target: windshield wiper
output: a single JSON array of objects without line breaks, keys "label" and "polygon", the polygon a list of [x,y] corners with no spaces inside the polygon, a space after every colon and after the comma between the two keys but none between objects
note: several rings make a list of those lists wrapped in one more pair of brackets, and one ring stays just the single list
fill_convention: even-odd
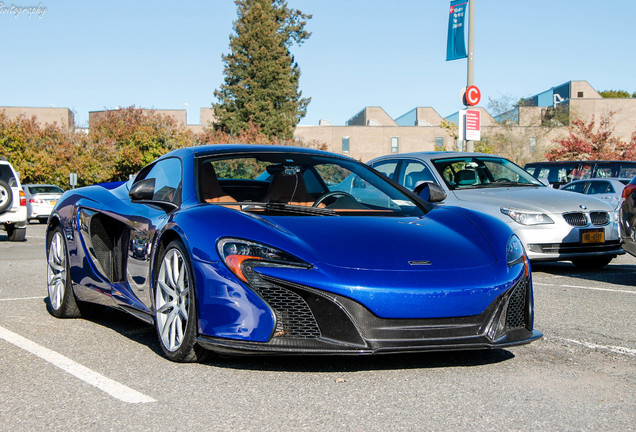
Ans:
[{"label": "windshield wiper", "polygon": [[215,203],[217,204],[241,206],[242,211],[248,211],[260,208],[263,208],[268,211],[277,211],[301,214],[321,215],[328,216],[337,216],[337,214],[334,210],[326,208],[302,206],[270,201],[271,202],[261,202],[246,201],[242,202]]},{"label": "windshield wiper", "polygon": [[494,183],[489,183],[480,185],[480,186],[487,187],[515,187],[534,186],[539,186],[539,185],[531,183],[513,182],[492,182]]}]

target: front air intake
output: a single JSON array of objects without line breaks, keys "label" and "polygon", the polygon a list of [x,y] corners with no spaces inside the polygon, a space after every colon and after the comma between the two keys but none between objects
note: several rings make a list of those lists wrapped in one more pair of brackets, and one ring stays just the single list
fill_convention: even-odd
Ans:
[{"label": "front air intake", "polygon": [[515,285],[510,296],[507,310],[506,321],[506,326],[508,330],[526,328],[530,330],[531,328],[531,323],[529,299],[529,281],[527,277],[522,277]]},{"label": "front air intake", "polygon": [[310,308],[305,300],[298,294],[278,284],[265,280],[252,269],[244,268],[244,274],[248,280],[250,287],[261,296],[273,311],[276,317],[276,328],[274,332],[274,337],[290,337],[310,339],[320,337],[321,333],[315,318]]}]

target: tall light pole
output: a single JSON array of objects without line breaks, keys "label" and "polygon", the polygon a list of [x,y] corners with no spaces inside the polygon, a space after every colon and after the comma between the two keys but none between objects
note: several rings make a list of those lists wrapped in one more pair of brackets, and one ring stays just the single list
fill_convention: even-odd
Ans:
[{"label": "tall light pole", "polygon": [[[474,22],[475,4],[476,0],[469,0],[468,5],[469,9],[468,14],[468,31],[467,64],[467,88],[474,85]],[[474,141],[466,141],[466,150],[470,152],[474,152]]]}]

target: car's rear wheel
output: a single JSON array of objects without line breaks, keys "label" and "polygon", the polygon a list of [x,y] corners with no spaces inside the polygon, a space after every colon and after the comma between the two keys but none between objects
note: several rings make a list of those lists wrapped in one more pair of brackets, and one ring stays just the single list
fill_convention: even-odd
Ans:
[{"label": "car's rear wheel", "polygon": [[586,269],[584,268],[591,269],[598,269],[604,267],[610,263],[615,256],[602,256],[600,257],[592,257],[573,259],[571,261],[576,267]]},{"label": "car's rear wheel", "polygon": [[3,213],[11,207],[13,202],[13,194],[11,188],[6,181],[0,180],[0,213]]},{"label": "car's rear wheel", "polygon": [[8,226],[7,229],[7,233],[9,241],[25,241],[26,237],[26,227],[22,228],[17,228],[14,226]]},{"label": "car's rear wheel", "polygon": [[68,257],[66,244],[62,229],[59,226],[49,233],[47,241],[47,272],[48,290],[49,310],[51,314],[58,318],[75,317],[80,317],[80,312],[75,297],[72,291],[70,280]]},{"label": "car's rear wheel", "polygon": [[181,242],[175,240],[168,244],[161,255],[159,266],[155,281],[155,321],[161,347],[166,357],[173,361],[182,362],[190,362],[202,360],[206,354],[205,350],[196,344],[197,330],[197,318],[195,292],[191,268],[187,253]]}]

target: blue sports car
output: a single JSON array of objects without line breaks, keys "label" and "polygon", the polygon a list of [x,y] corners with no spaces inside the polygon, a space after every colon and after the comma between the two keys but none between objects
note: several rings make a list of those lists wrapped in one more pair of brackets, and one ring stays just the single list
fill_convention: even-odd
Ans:
[{"label": "blue sports car", "polygon": [[521,242],[504,223],[484,214],[459,207],[438,207],[424,200],[442,200],[434,186],[425,185],[415,194],[367,166],[347,157],[305,148],[252,145],[215,145],[180,149],[167,154],[143,169],[131,181],[96,185],[65,192],[55,207],[47,227],[48,308],[55,317],[86,316],[105,306],[117,308],[154,325],[165,357],[175,361],[197,361],[210,351],[233,354],[366,354],[436,350],[496,348],[529,343],[542,336],[533,327],[533,294],[529,264]]}]

